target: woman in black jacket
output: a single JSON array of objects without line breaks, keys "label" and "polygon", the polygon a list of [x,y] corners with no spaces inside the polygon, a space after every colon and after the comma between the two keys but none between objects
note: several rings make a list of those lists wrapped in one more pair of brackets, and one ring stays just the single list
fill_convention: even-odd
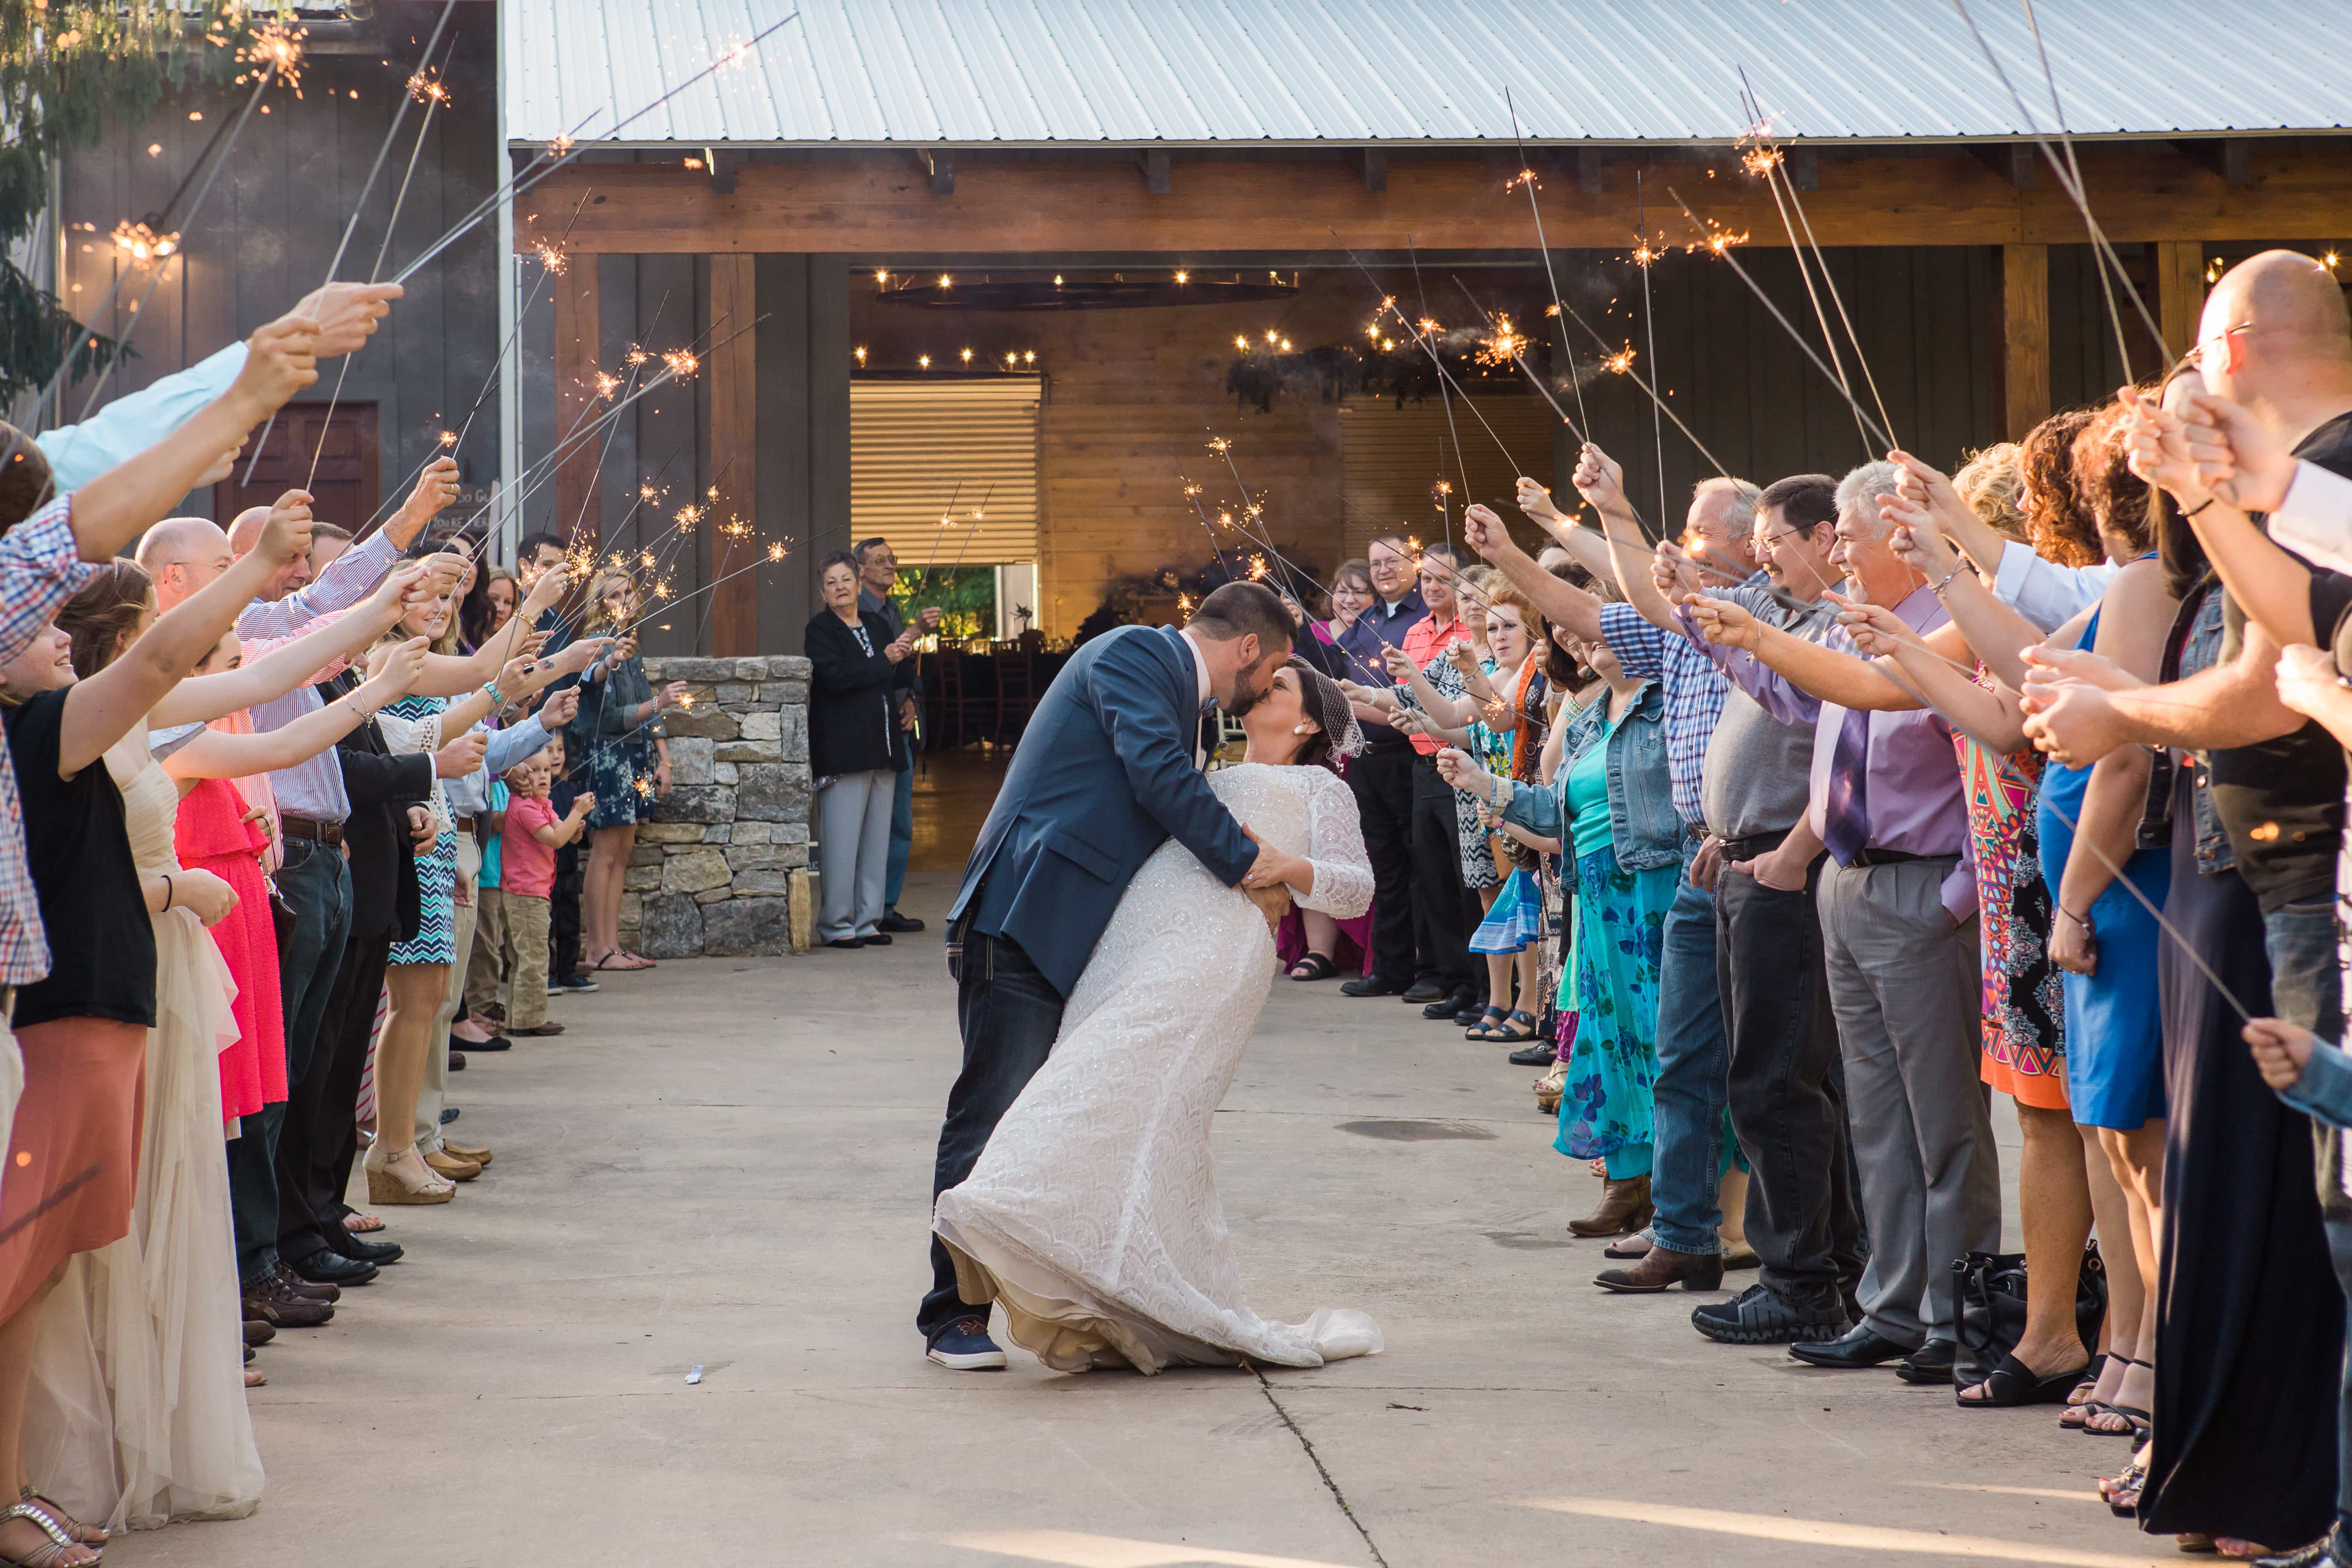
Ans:
[{"label": "woman in black jacket", "polygon": [[840,950],[888,943],[891,939],[876,929],[883,910],[895,773],[911,765],[892,697],[900,665],[912,654],[912,628],[894,639],[883,616],[858,609],[858,569],[852,554],[829,555],[818,567],[824,606],[805,628],[804,650],[813,664],[808,723],[822,893],[816,936],[824,945]]}]

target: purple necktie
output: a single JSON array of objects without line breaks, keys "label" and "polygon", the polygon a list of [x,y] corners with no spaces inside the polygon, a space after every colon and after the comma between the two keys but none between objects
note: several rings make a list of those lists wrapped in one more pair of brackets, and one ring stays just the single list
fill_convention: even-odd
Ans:
[{"label": "purple necktie", "polygon": [[1863,847],[1868,836],[1867,762],[1869,712],[1849,709],[1843,715],[1832,757],[1824,805],[1823,843],[1840,867],[1850,865],[1855,853]]}]

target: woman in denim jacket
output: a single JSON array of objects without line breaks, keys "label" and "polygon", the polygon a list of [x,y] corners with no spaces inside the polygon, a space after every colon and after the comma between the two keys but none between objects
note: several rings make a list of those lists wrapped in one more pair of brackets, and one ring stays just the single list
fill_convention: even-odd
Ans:
[{"label": "woman in denim jacket", "polygon": [[1575,871],[1577,994],[1580,1016],[1568,1066],[1556,1147],[1573,1158],[1603,1160],[1608,1178],[1601,1206],[1591,1218],[1570,1222],[1577,1234],[1605,1235],[1640,1227],[1648,1216],[1661,931],[1676,886],[1683,828],[1672,804],[1664,740],[1663,688],[1654,681],[1629,679],[1605,644],[1578,644],[1576,655],[1607,681],[1607,695],[1575,717],[1565,741],[1566,756],[1549,788],[1496,778],[1455,749],[1442,752],[1438,764],[1451,784],[1490,804],[1505,820],[1538,836],[1569,839]]}]

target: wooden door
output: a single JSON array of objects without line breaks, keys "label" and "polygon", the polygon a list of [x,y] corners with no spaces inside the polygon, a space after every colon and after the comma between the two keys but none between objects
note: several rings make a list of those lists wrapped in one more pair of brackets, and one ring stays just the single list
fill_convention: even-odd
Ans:
[{"label": "wooden door", "polygon": [[[379,506],[378,408],[373,402],[336,404],[330,421],[328,404],[323,402],[286,405],[269,431],[249,481],[245,483],[250,450],[241,457],[230,478],[215,486],[215,517],[225,528],[244,509],[270,505],[289,489],[309,488],[314,517],[359,533]],[[313,453],[317,454],[316,475],[311,477]]]}]

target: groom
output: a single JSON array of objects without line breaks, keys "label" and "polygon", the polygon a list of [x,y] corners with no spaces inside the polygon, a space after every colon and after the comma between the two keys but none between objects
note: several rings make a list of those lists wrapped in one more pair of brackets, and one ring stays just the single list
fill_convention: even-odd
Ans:
[{"label": "groom", "polygon": [[[1255,582],[1232,582],[1205,595],[1185,628],[1121,626],[1080,647],[1050,686],[1032,716],[969,862],[947,923],[951,973],[957,975],[963,1067],[950,1092],[937,1152],[933,1197],[966,1179],[997,1124],[1053,1048],[1067,999],[1135,872],[1171,836],[1227,885],[1257,888],[1269,855],[1219,802],[1202,774],[1201,721],[1213,706],[1237,717],[1262,700],[1289,653],[1295,623],[1276,594]],[[955,1370],[1003,1368],[1006,1357],[987,1333],[988,1308],[961,1301],[948,1249],[932,1238],[933,1285],[917,1314],[930,1360]]]}]

